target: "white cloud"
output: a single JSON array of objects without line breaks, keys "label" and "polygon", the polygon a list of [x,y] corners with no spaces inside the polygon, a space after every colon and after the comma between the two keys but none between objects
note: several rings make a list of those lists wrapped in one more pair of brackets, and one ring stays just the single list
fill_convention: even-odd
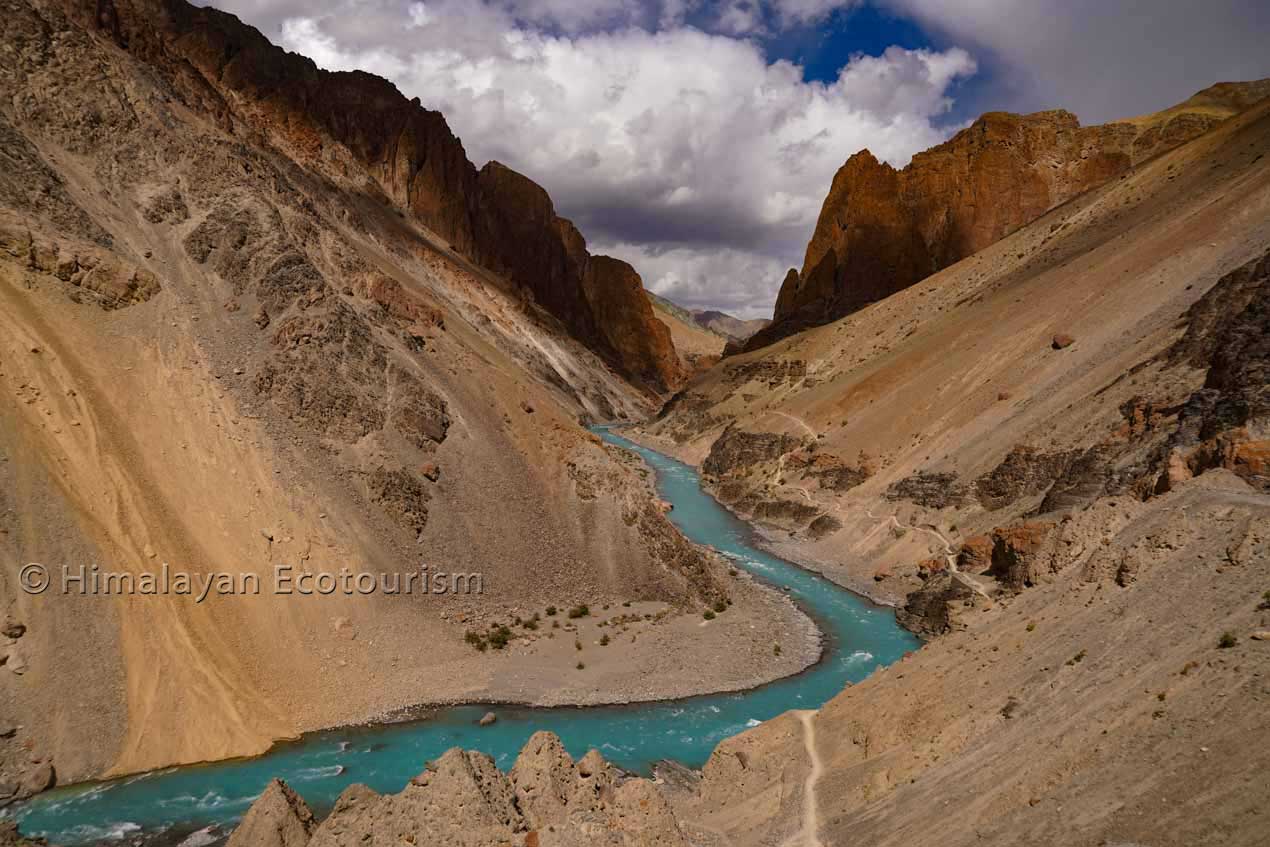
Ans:
[{"label": "white cloud", "polygon": [[718,309],[744,319],[771,316],[771,306],[778,286],[788,268],[785,264],[769,255],[742,248],[722,247],[674,247],[667,249],[627,243],[602,243],[593,246],[598,252],[624,259],[639,269],[648,289],[689,309]]},{"label": "white cloud", "polygon": [[[768,63],[760,47],[751,41],[680,26],[652,31],[633,26],[574,33],[560,22],[550,32],[524,23],[531,17],[563,14],[564,0],[483,3],[472,0],[344,0],[343,5],[319,17],[291,7],[265,33],[330,69],[362,68],[389,77],[403,92],[444,113],[474,162],[498,159],[547,187],[562,214],[573,217],[596,250],[609,249],[632,262],[654,290],[685,298],[693,306],[727,306],[748,315],[769,311],[784,271],[800,259],[833,175],[847,157],[864,146],[897,166],[947,135],[936,124],[949,108],[949,87],[976,69],[967,52],[888,49],[881,57],[854,56],[832,83],[805,82],[800,68],[787,62]],[[573,26],[613,15],[614,3],[598,0],[574,9]],[[683,16],[690,4],[659,4],[656,15]],[[804,15],[834,4],[800,1],[790,5]]]}]

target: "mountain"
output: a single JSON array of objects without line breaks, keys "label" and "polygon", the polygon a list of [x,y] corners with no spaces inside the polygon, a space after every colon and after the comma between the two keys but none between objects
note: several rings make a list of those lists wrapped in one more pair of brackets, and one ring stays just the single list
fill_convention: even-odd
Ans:
[{"label": "mountain", "polygon": [[702,326],[737,342],[745,342],[754,334],[768,325],[770,321],[763,319],[743,320],[722,312],[711,310],[701,310],[693,313],[694,319]]},{"label": "mountain", "polygon": [[638,438],[700,466],[716,497],[762,524],[772,549],[899,609],[901,621],[930,640],[920,651],[843,692],[815,714],[793,712],[720,744],[699,781],[668,792],[682,825],[739,845],[792,842],[910,844],[936,830],[945,844],[1074,843],[1194,844],[1220,833],[1223,844],[1255,845],[1270,831],[1270,817],[1250,784],[1270,766],[1270,753],[1258,744],[1268,689],[1261,667],[1270,636],[1270,274],[1270,102],[1264,102],[1086,192],[950,267],[829,323],[726,360],[688,385]]},{"label": "mountain", "polygon": [[[307,730],[380,719],[421,703],[488,700],[546,704],[621,701],[743,687],[793,672],[816,659],[816,645],[773,657],[763,630],[803,625],[800,611],[731,574],[721,558],[691,545],[667,519],[644,466],[583,428],[581,421],[644,418],[681,371],[668,331],[655,317],[631,266],[587,253],[582,238],[533,182],[495,163],[476,171],[442,118],[367,73],[332,74],[277,48],[232,16],[173,0],[8,0],[0,20],[0,382],[0,596],[4,638],[0,676],[0,803],[59,783],[256,753]],[[535,628],[547,609],[620,603],[646,616],[638,642],[615,644],[583,673],[572,645]],[[277,569],[344,580],[333,593],[286,594]],[[44,563],[56,584],[43,594],[18,589],[26,563]],[[686,680],[658,670],[670,651],[690,662],[700,649],[702,670]],[[700,634],[701,606],[726,599],[739,611]],[[175,574],[216,590],[200,598],[180,591]],[[424,572],[445,594],[404,592]],[[347,591],[362,575],[398,590]],[[596,620],[585,615],[569,625],[591,640]],[[726,649],[734,662],[705,661]]]},{"label": "mountain", "polygon": [[757,349],[802,329],[830,322],[907,287],[993,243],[1069,199],[1119,177],[1161,153],[1198,136],[1270,94],[1270,79],[1253,83],[1219,83],[1162,112],[1099,126],[1082,127],[1074,114],[1060,110],[1024,115],[990,111],[945,143],[917,155],[899,171],[863,150],[850,157],[834,178],[807,249],[801,272],[791,268],[780,288],[771,326],[751,337],[745,349]]},{"label": "mountain", "polygon": [[[699,464],[719,497],[774,527],[768,544],[835,579],[904,605],[901,615],[931,641],[813,711],[792,711],[721,742],[699,774],[667,766],[651,780],[617,774],[594,750],[576,764],[550,733],[535,734],[505,776],[483,755],[451,749],[394,796],[351,787],[320,825],[290,788],[271,784],[231,843],[317,845],[375,842],[387,836],[438,844],[505,842],[648,844],[914,844],[937,832],[942,844],[1262,844],[1270,817],[1256,784],[1270,764],[1263,738],[1270,603],[1270,456],[1270,106],[1268,102],[1044,216],[970,258],[845,318],[726,361],[700,376],[639,436]],[[286,831],[289,840],[249,840]]]},{"label": "mountain", "polygon": [[[74,5],[84,23],[94,23],[124,50],[166,73],[188,97],[206,98],[227,130],[244,121],[303,166],[326,164],[333,178],[355,191],[382,194],[463,256],[523,288],[575,336],[615,363],[624,373],[660,391],[674,386],[679,378],[668,335],[653,318],[634,271],[622,261],[590,256],[581,235],[570,222],[557,216],[548,193],[526,177],[494,161],[477,171],[440,113],[422,108],[417,100],[408,100],[384,79],[363,72],[334,73],[318,69],[310,59],[275,48],[259,32],[225,13],[180,2],[110,0],[90,9],[86,4]],[[601,313],[630,316],[621,326],[605,320]]]},{"label": "mountain", "polygon": [[659,319],[670,331],[675,348],[681,358],[683,372],[690,376],[703,372],[718,362],[722,355],[727,339],[697,322],[693,313],[664,298],[650,292],[648,296]]}]

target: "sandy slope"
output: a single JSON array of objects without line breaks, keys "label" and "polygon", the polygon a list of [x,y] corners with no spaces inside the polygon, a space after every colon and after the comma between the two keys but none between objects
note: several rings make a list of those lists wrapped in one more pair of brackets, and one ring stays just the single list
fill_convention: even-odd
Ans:
[{"label": "sandy slope", "polygon": [[[259,752],[276,739],[421,703],[471,699],[596,702],[689,693],[665,660],[667,640],[715,657],[741,633],[803,625],[800,613],[730,575],[723,563],[686,543],[660,511],[646,468],[584,430],[580,420],[643,415],[651,402],[501,280],[464,261],[375,190],[347,191],[358,180],[334,142],[315,169],[301,168],[258,132],[169,84],[112,44],[70,24],[54,4],[15,3],[4,7],[0,126],[10,164],[0,178],[0,471],[11,484],[0,501],[0,606],[26,633],[4,640],[6,667],[0,671],[0,717],[21,728],[0,746],[6,779],[51,759],[61,781]],[[464,632],[582,601],[596,607],[628,601],[670,614],[584,676],[550,640],[517,637],[507,651],[476,652]],[[259,575],[261,596],[89,598],[25,594],[16,581],[27,561],[137,574],[160,569]],[[275,596],[272,577],[279,562],[314,571],[480,573],[482,596]],[[792,672],[815,659],[813,646],[778,658],[754,650],[725,667],[705,661],[689,690],[732,688]],[[707,631],[698,627],[701,606],[727,594],[739,613]],[[518,672],[535,668],[532,687]]]}]

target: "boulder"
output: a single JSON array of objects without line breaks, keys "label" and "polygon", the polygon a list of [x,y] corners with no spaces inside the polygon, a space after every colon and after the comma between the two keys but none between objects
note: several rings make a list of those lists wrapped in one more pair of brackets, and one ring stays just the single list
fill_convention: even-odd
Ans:
[{"label": "boulder", "polygon": [[23,772],[20,777],[20,793],[24,796],[31,796],[52,788],[56,783],[56,773],[52,762],[47,760],[34,763]]},{"label": "boulder", "polygon": [[1073,344],[1075,340],[1073,336],[1065,333],[1058,333],[1053,336],[1052,341],[1052,347],[1056,350],[1061,350]]},{"label": "boulder", "polygon": [[481,726],[488,726],[494,724],[497,720],[496,714],[492,712],[487,712],[479,719],[478,724]]}]

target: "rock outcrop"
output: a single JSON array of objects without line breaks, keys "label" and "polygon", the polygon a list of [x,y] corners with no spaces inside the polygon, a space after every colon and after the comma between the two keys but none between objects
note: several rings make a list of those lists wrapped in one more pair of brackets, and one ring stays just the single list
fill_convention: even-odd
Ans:
[{"label": "rock outcrop", "polygon": [[305,847],[316,825],[308,805],[284,782],[274,778],[244,817],[227,842],[227,847]]},{"label": "rock outcrop", "polygon": [[256,802],[230,840],[230,847],[362,847],[366,845],[415,844],[442,847],[482,847],[493,844],[637,847],[677,847],[688,844],[665,798],[649,781],[623,775],[593,750],[575,764],[555,734],[540,731],[529,739],[509,774],[502,774],[488,755],[452,748],[396,795],[380,795],[359,784],[346,789],[322,824],[313,828],[302,800],[276,780]]},{"label": "rock outcrop", "polygon": [[1178,106],[1156,114],[1103,125],[1082,127],[1075,115],[1059,109],[1026,115],[990,111],[946,142],[917,155],[899,171],[864,149],[850,157],[834,178],[807,249],[801,272],[791,270],[780,288],[772,324],[749,339],[744,349],[752,351],[806,328],[833,321],[911,285],[993,243],[1073,197],[1108,182],[1149,159],[1198,136],[1270,94],[1270,79],[1247,83],[1222,83],[1204,90]]},{"label": "rock outcrop", "polygon": [[[622,373],[659,393],[677,386],[681,378],[669,333],[653,317],[638,277],[632,269],[616,282],[608,272],[610,259],[587,281],[591,257],[573,225],[557,216],[548,192],[526,177],[494,161],[477,170],[441,114],[405,97],[389,81],[365,72],[332,72],[320,69],[309,59],[274,46],[260,32],[218,9],[195,7],[181,0],[104,0],[95,4],[68,4],[81,20],[106,32],[117,44],[168,77],[193,106],[214,110],[224,128],[245,136],[263,134],[301,163],[334,171],[332,176],[357,189],[376,191],[420,221],[454,251],[517,285],[568,328],[571,334],[610,360]],[[180,208],[159,203],[148,214],[180,214]],[[614,330],[604,325],[616,316],[623,326]]]}]

